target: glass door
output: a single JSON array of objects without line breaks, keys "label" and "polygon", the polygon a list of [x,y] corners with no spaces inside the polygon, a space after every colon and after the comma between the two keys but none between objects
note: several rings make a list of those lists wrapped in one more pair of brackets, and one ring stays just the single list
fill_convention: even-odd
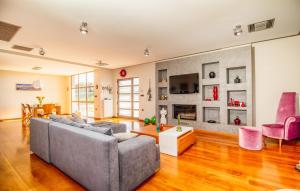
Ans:
[{"label": "glass door", "polygon": [[118,80],[118,116],[123,117],[138,118],[139,116],[139,78],[128,78],[130,79],[126,79]]},{"label": "glass door", "polygon": [[71,99],[72,101],[72,113],[75,112],[80,112],[83,117],[94,117],[94,73],[92,72],[87,72],[89,73],[84,73],[72,76],[72,85],[71,83],[72,91]]}]

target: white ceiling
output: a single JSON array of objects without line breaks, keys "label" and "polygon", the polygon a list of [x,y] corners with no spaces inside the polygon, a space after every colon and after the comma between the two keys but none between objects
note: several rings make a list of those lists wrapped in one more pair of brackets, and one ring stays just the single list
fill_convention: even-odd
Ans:
[{"label": "white ceiling", "polygon": [[[43,47],[46,51],[46,56],[89,65],[93,65],[100,59],[109,64],[106,68],[116,68],[144,63],[167,58],[246,43],[284,36],[297,34],[300,30],[300,0],[295,0],[0,0],[0,21],[11,23],[22,27],[13,39],[9,42],[0,41],[0,49],[11,50],[12,44],[17,44],[32,47]],[[16,69],[30,71],[33,65],[41,65],[46,73],[55,72],[57,64],[51,61],[32,58],[27,59],[23,56],[8,54],[0,52],[0,69],[8,68],[12,71]],[[276,18],[274,28],[250,34],[246,31],[248,24],[272,18]],[[61,62],[59,70],[64,67],[61,73],[66,75],[77,71],[72,70],[75,66]],[[85,36],[80,34],[79,27],[82,21],[87,21],[89,26],[89,33]],[[233,35],[233,26],[241,23],[244,33],[238,37]],[[143,56],[143,51],[147,46],[150,50],[150,57]],[[37,50],[29,54],[37,54]]]}]

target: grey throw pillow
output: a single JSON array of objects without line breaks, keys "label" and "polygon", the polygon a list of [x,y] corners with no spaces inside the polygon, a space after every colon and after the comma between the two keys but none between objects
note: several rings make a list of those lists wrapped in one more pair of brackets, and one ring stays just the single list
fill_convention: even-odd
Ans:
[{"label": "grey throw pillow", "polygon": [[57,121],[60,117],[61,119],[61,116],[56,116],[58,115],[51,114],[50,116],[49,114],[49,119],[53,121]]},{"label": "grey throw pillow", "polygon": [[129,132],[126,132],[122,133],[117,133],[112,135],[118,139],[118,142],[126,141],[127,140],[138,136],[138,134]]},{"label": "grey throw pillow", "polygon": [[70,118],[70,119],[75,122],[80,123],[84,123],[85,125],[86,121],[82,119],[80,119],[82,118],[75,113],[70,114],[73,116]]},{"label": "grey throw pillow", "polygon": [[75,127],[83,128],[90,127],[90,125],[88,124],[75,122],[73,121],[71,125]]},{"label": "grey throw pillow", "polygon": [[96,127],[90,126],[89,127],[85,127],[85,129],[96,132],[111,136],[112,135],[112,131],[111,128],[100,127]]},{"label": "grey throw pillow", "polygon": [[60,118],[55,121],[61,123],[68,125],[72,125],[73,121],[67,118],[63,117]]}]

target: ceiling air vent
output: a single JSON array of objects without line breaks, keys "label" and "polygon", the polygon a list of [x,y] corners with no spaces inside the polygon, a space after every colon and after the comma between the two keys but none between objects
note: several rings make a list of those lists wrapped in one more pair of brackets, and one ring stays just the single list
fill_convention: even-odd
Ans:
[{"label": "ceiling air vent", "polygon": [[14,45],[10,48],[24,51],[28,51],[28,52],[32,50],[33,48],[22,46],[18,45]]},{"label": "ceiling air vent", "polygon": [[22,27],[11,24],[0,21],[0,40],[7,41],[7,42],[10,41],[17,32],[17,31]]},{"label": "ceiling air vent", "polygon": [[275,19],[273,18],[274,19],[267,20],[260,22],[255,23],[248,25],[248,32],[254,32],[268,29],[273,27]]}]

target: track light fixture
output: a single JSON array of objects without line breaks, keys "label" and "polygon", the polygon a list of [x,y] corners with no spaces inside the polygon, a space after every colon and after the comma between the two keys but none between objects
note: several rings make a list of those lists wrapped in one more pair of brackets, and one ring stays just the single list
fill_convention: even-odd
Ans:
[{"label": "track light fixture", "polygon": [[233,30],[234,31],[234,35],[237,36],[241,35],[243,31],[242,32],[242,28],[241,25],[236,25]]},{"label": "track light fixture", "polygon": [[39,49],[39,54],[42,56],[46,55],[45,54],[45,50],[42,48]]},{"label": "track light fixture", "polygon": [[80,30],[81,34],[87,34],[88,32],[88,23],[86,22],[82,22],[81,27],[80,25]]},{"label": "track light fixture", "polygon": [[147,47],[144,51],[144,56],[146,56],[146,57],[150,55],[150,52],[148,48]]}]

